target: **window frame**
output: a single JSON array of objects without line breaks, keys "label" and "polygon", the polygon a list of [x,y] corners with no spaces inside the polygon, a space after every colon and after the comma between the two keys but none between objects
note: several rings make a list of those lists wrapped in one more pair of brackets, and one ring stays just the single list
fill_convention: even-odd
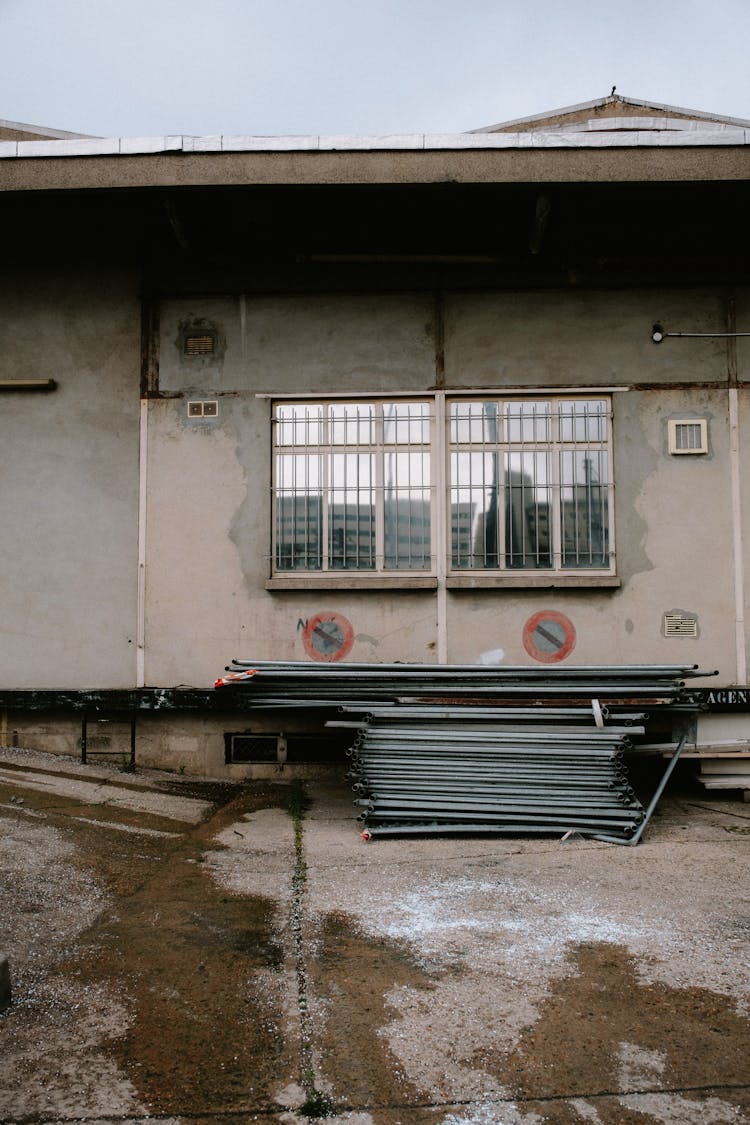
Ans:
[{"label": "window frame", "polygon": [[[533,587],[538,586],[620,586],[616,576],[614,447],[613,432],[613,391],[621,388],[590,387],[554,391],[534,388],[500,392],[497,388],[464,392],[460,390],[369,395],[337,393],[333,395],[263,395],[270,400],[271,422],[271,540],[269,589],[325,587],[346,587],[354,589],[405,587],[435,588],[442,580],[450,588],[493,586]],[[560,541],[562,534],[559,495],[555,496],[553,563],[552,567],[457,567],[453,565],[450,462],[454,444],[451,439],[451,405],[460,402],[547,402],[604,400],[605,404],[606,433],[601,444],[607,467],[607,566],[598,567],[561,567]],[[382,548],[384,491],[376,490],[376,560],[373,568],[283,568],[278,566],[278,520],[277,458],[281,447],[277,443],[277,407],[285,406],[323,407],[348,405],[375,404],[380,410],[380,441],[361,447],[376,450],[382,456],[382,409],[385,404],[420,403],[428,406],[429,429],[428,442],[420,444],[429,457],[430,568],[385,568]],[[552,462],[557,460],[566,443],[549,441],[538,443],[538,449],[548,451]],[[495,448],[498,457],[503,458],[503,442]],[[327,538],[327,527],[321,522],[321,537]],[[441,398],[445,405],[444,412],[437,407]]]},{"label": "window frame", "polygon": [[[367,581],[390,580],[412,584],[414,580],[433,579],[436,573],[436,522],[434,517],[439,495],[434,469],[435,431],[435,395],[427,393],[407,396],[364,396],[285,399],[271,402],[272,442],[271,502],[272,506],[271,577],[279,581],[304,578],[312,582],[339,579],[346,585],[350,577]],[[321,461],[320,484],[321,507],[320,528],[320,567],[279,567],[279,511],[278,464],[283,451],[292,456],[303,456],[302,450],[315,448],[314,444],[278,443],[276,435],[283,421],[276,414],[278,406],[309,406],[321,408],[319,445]],[[426,493],[430,517],[429,566],[386,567],[385,525],[386,521],[385,458],[389,450],[408,452],[418,449],[426,454],[429,484],[420,488]],[[335,491],[330,484],[327,457],[353,455],[362,455],[371,454],[373,461],[371,491],[374,498],[374,536],[373,565],[368,567],[331,566],[330,535],[332,500]],[[331,408],[372,404],[376,409],[371,419],[372,440],[366,442],[330,441],[330,430],[337,424],[325,413]],[[427,422],[427,440],[419,442],[386,441],[384,406],[417,405],[426,407],[426,413],[416,418],[417,422]]]},{"label": "window frame", "polygon": [[[445,473],[447,533],[448,580],[461,577],[514,579],[517,583],[527,579],[548,577],[556,580],[615,577],[615,543],[613,410],[612,395],[597,388],[588,390],[556,392],[535,391],[531,393],[478,392],[469,396],[457,396],[446,392],[446,460]],[[462,486],[452,475],[451,460],[453,453],[472,452],[475,445],[497,458],[499,466],[505,457],[520,454],[549,454],[549,480],[545,486],[550,494],[549,528],[552,565],[514,566],[508,564],[509,550],[503,550],[502,533],[497,536],[498,565],[494,567],[459,566],[455,564],[452,525],[452,497]],[[580,452],[583,446],[596,449],[606,457],[607,475],[606,489],[607,507],[606,541],[608,562],[606,566],[563,566],[564,526],[560,454]],[[550,404],[548,433],[546,438],[516,439],[501,433],[492,441],[478,443],[453,439],[452,405],[459,403],[492,403],[497,406],[497,419],[504,420],[504,407],[514,404]],[[602,416],[606,426],[605,438],[581,442],[565,438],[561,432],[563,415],[559,408],[563,402],[580,403],[602,400],[606,407]],[[498,478],[498,526],[504,526],[506,515],[506,469],[504,465]]]}]

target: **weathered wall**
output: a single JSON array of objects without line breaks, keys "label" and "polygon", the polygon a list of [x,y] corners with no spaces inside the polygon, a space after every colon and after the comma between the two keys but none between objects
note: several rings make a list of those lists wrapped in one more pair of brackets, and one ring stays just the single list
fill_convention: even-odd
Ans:
[{"label": "weathered wall", "polygon": [[[292,760],[282,765],[275,761],[226,763],[224,732],[242,733],[251,730],[255,733],[279,734],[279,719],[270,716],[261,717],[213,712],[207,715],[174,714],[162,716],[147,713],[138,715],[136,734],[136,768],[166,769],[195,776],[226,777],[236,780],[246,778],[274,778],[282,780],[335,771],[341,774],[345,759],[343,750],[338,746],[323,760],[305,760],[302,752],[292,752]],[[48,713],[15,713],[8,716],[7,745],[79,758],[81,753],[81,720],[69,712],[56,711]],[[130,721],[96,721],[91,719],[87,727],[87,761],[89,765],[114,767],[125,772],[130,769]],[[289,723],[285,721],[285,734],[290,735]]]},{"label": "weathered wall", "polygon": [[[650,328],[657,319],[673,330],[724,331],[723,295],[707,290],[446,294],[441,313],[431,294],[345,295],[187,299],[161,302],[160,394],[148,402],[145,683],[206,686],[232,656],[304,658],[304,624],[320,611],[335,611],[351,620],[355,637],[352,660],[436,660],[439,604],[434,589],[357,590],[348,588],[270,590],[270,400],[270,393],[427,391],[434,386],[443,342],[446,388],[611,386],[629,388],[613,392],[618,588],[448,589],[445,608],[450,661],[468,661],[502,649],[506,661],[530,663],[521,639],[525,622],[540,609],[560,610],[575,624],[577,640],[570,662],[691,661],[720,669],[723,684],[736,680],[734,551],[741,549],[748,572],[750,537],[734,540],[727,380],[728,350],[724,340],[669,340],[654,346]],[[54,377],[60,386],[51,395],[5,394],[2,399],[0,458],[4,566],[0,570],[0,679],[5,687],[123,687],[136,683],[140,324],[136,276],[98,263],[95,269],[17,270],[3,289],[1,378]],[[676,415],[709,419],[709,455],[676,458],[667,453],[667,419]],[[738,512],[750,527],[750,405],[739,391]],[[220,361],[180,357],[180,326],[202,320],[218,327]],[[662,637],[663,613],[677,608],[698,615],[699,637],[687,640]],[[187,400],[217,398],[218,419],[189,419]],[[740,339],[733,364],[741,380],[747,376],[750,348]],[[738,330],[748,327],[750,299],[737,295]],[[744,588],[744,614],[750,614],[750,591]]]},{"label": "weathered wall", "polygon": [[[429,295],[258,297],[163,302],[160,390],[173,397],[149,403],[146,682],[206,685],[232,656],[305,659],[301,636],[305,621],[320,611],[334,610],[350,619],[356,637],[351,660],[436,660],[438,604],[434,590],[267,590],[270,542],[270,402],[255,395],[272,393],[425,391],[434,386],[440,339],[435,303]],[[697,290],[590,292],[575,291],[446,295],[442,304],[446,388],[607,386],[629,388],[613,393],[618,589],[453,589],[447,595],[448,656],[451,661],[469,661],[501,648],[508,662],[530,663],[522,643],[523,624],[538,610],[548,608],[568,615],[578,638],[570,662],[695,662],[720,669],[723,683],[736,676],[732,514],[726,386],[706,387],[727,380],[727,347],[723,340],[651,340],[651,325],[658,320],[675,330],[724,332],[726,313],[721,293]],[[710,441],[708,456],[675,457],[667,453],[667,420],[674,416],[708,418]],[[212,322],[222,341],[220,362],[179,358],[179,326],[192,322]],[[699,637],[691,640],[662,637],[663,613],[677,609],[698,615]],[[191,397],[220,399],[218,420],[187,418],[186,400]],[[739,349],[740,377],[746,353]]]},{"label": "weathered wall", "polygon": [[38,268],[18,262],[0,280],[0,379],[55,378],[59,387],[49,394],[5,392],[0,400],[0,523],[2,534],[0,578],[0,680],[5,688],[69,687],[74,688],[130,686],[134,683],[136,638],[138,453],[138,379],[140,344],[140,310],[135,272],[98,263],[96,271],[68,268],[61,262]]}]

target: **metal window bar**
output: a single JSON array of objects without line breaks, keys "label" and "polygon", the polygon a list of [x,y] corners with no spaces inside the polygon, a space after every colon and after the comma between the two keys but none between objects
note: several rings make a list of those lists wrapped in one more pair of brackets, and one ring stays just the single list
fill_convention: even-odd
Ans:
[{"label": "metal window bar", "polygon": [[611,442],[610,437],[610,413],[607,399],[561,400],[559,404],[559,456],[561,553],[560,564],[563,569],[608,569],[610,564],[609,547],[611,540],[611,504],[609,500]]},{"label": "metal window bar", "polygon": [[[613,508],[611,501],[611,405],[605,397],[558,397],[542,399],[508,399],[452,402],[449,429],[450,456],[451,558],[453,569],[505,570],[612,570]],[[497,480],[500,462],[504,479]]]},{"label": "metal window bar", "polygon": [[331,402],[275,404],[273,511],[275,535],[273,557],[276,570],[431,571],[434,554],[432,511],[435,499],[430,466],[434,439],[434,418],[430,400],[404,402],[340,401]]}]

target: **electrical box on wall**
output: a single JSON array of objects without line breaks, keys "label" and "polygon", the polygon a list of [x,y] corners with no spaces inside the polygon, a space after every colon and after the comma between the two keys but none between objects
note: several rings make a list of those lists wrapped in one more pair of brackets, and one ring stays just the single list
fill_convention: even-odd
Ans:
[{"label": "electrical box on wall", "polygon": [[187,402],[187,413],[189,418],[218,418],[218,400],[192,400]]}]

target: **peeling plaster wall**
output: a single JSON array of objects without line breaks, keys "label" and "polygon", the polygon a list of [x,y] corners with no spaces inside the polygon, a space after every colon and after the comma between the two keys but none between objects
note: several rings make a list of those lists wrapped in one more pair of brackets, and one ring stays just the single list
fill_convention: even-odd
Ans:
[{"label": "peeling plaster wall", "polygon": [[[431,294],[280,296],[171,299],[161,302],[160,392],[147,403],[145,683],[158,686],[208,686],[232,656],[309,660],[305,633],[317,613],[338,614],[352,624],[351,659],[376,662],[437,660],[438,600],[434,590],[269,590],[271,499],[271,403],[270,394],[428,391],[435,386],[443,346],[446,389],[624,387],[613,394],[618,589],[450,589],[446,598],[449,660],[533,663],[522,642],[525,623],[543,609],[566,615],[576,630],[569,662],[694,662],[719,669],[723,685],[736,680],[734,549],[750,570],[750,532],[734,543],[727,376],[735,370],[741,385],[750,371],[750,340],[738,339],[734,359],[725,340],[668,339],[654,346],[649,335],[656,320],[672,331],[725,331],[726,307],[722,293],[688,289],[671,291],[478,293],[444,294],[440,310]],[[2,290],[0,378],[55,378],[59,389],[49,394],[4,394],[0,416],[0,512],[3,530],[3,565],[0,569],[0,680],[5,688],[116,688],[136,685],[138,542],[140,315],[136,272],[98,262],[95,267],[16,268]],[[143,760],[219,774],[224,769],[222,736],[216,722],[174,718],[144,729]],[[675,417],[707,419],[710,451],[704,456],[670,456],[666,422]],[[738,482],[742,528],[750,525],[750,393],[740,386]],[[203,325],[217,332],[218,356],[186,358],[178,346],[184,329]],[[676,609],[697,615],[700,633],[696,639],[665,639],[662,615]],[[217,418],[190,418],[187,405],[194,398],[218,402]],[[750,294],[741,290],[736,299],[737,330],[750,329]],[[71,720],[64,744],[75,754],[78,724]],[[740,609],[750,616],[750,591],[745,585]],[[14,726],[44,728],[31,718]]]},{"label": "peeling plaster wall", "polygon": [[[434,591],[268,590],[270,535],[270,402],[257,394],[422,391],[435,385],[438,332],[433,299],[428,295],[393,294],[218,298],[171,300],[162,304],[161,391],[174,397],[150,403],[146,666],[148,683],[206,685],[232,656],[305,659],[304,624],[317,612],[334,611],[351,621],[354,637],[351,660],[436,660],[437,602]],[[726,383],[727,351],[725,340],[668,340],[657,346],[651,342],[651,325],[658,320],[673,330],[726,331],[724,296],[710,290],[446,294],[443,303],[446,388],[623,386],[613,395],[618,589],[493,589],[448,591],[449,660],[470,661],[500,649],[506,662],[531,663],[522,641],[524,625],[539,609],[552,609],[569,616],[577,635],[570,662],[686,662],[720,668],[723,683],[735,679],[733,546]],[[669,417],[706,417],[711,443],[707,456],[670,456],[666,445]],[[213,324],[223,345],[217,363],[180,358],[177,342],[184,323]],[[697,614],[700,628],[695,640],[663,637],[663,614],[675,608]],[[187,419],[186,399],[218,397],[218,419]],[[738,360],[742,377],[747,352],[741,347]],[[743,434],[750,422],[743,404]],[[749,498],[742,494],[747,524]]]},{"label": "peeling plaster wall", "polygon": [[[210,684],[231,656],[307,659],[302,640],[306,621],[323,610],[338,610],[356,625],[352,660],[435,660],[436,609],[430,592],[265,591],[270,572],[271,472],[270,402],[256,394],[321,388],[321,392],[387,390],[425,390],[435,382],[433,302],[429,296],[379,296],[265,298],[164,302],[161,318],[162,357],[160,387],[184,397],[152,401],[149,411],[146,658],[146,681],[159,684],[186,682],[198,687]],[[200,367],[180,357],[175,345],[182,322],[202,319],[214,325],[228,346],[220,364]],[[219,394],[219,415],[216,420],[187,418],[187,397],[204,398]]]}]

